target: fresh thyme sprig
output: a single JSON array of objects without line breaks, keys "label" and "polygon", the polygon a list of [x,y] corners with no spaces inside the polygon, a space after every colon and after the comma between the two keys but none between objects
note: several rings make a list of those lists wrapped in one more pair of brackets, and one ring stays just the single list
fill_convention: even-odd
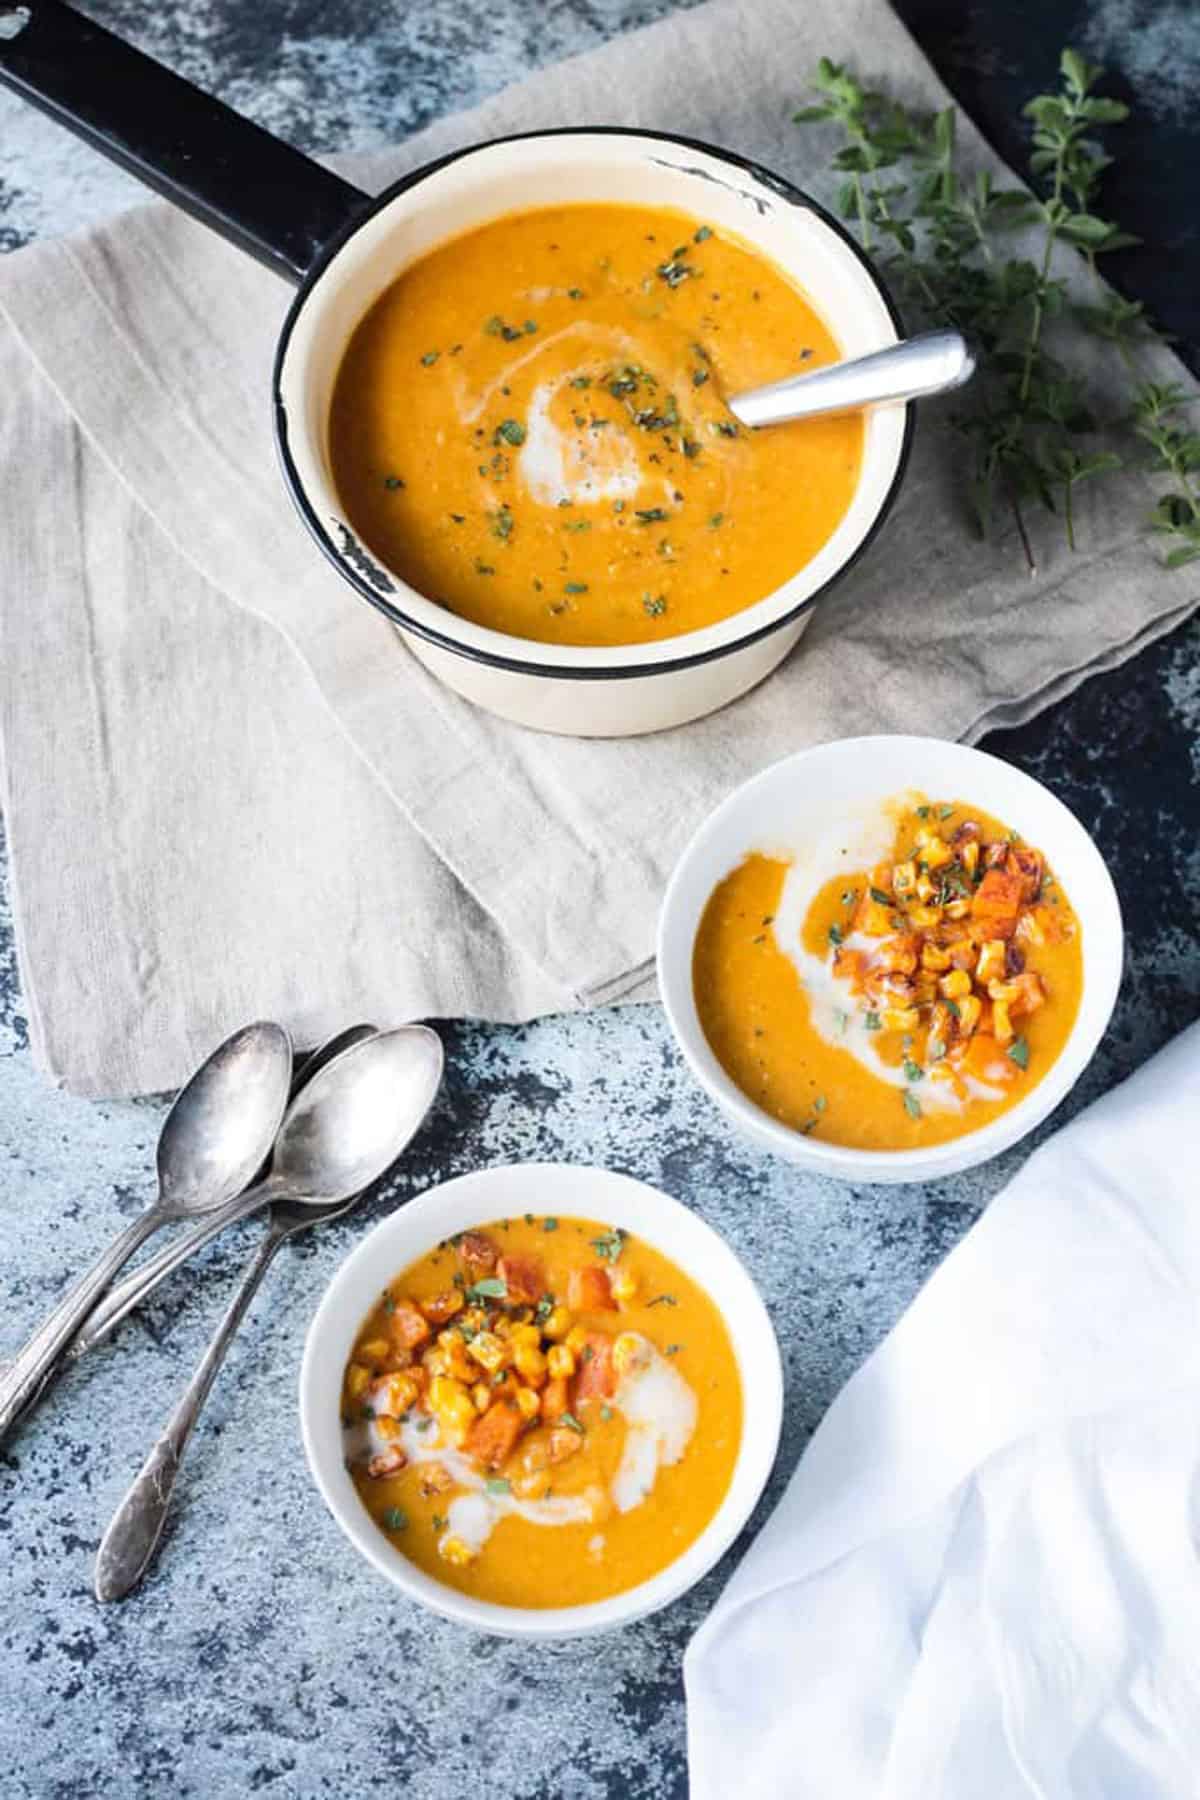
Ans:
[{"label": "fresh thyme sprig", "polygon": [[[846,138],[833,160],[839,174],[838,210],[855,223],[865,248],[882,251],[910,299],[930,318],[954,324],[974,338],[984,352],[983,367],[954,421],[971,442],[970,500],[979,530],[989,532],[998,493],[1010,507],[1030,573],[1037,568],[1023,509],[1031,499],[1062,515],[1068,543],[1075,547],[1074,494],[1080,483],[1120,469],[1123,458],[1100,441],[1082,381],[1048,347],[1047,325],[1067,315],[1068,292],[1052,271],[1056,244],[1076,248],[1096,275],[1096,257],[1138,241],[1093,209],[1104,169],[1112,162],[1093,134],[1128,117],[1125,104],[1094,92],[1103,73],[1070,48],[1061,54],[1059,89],[1033,98],[1023,111],[1032,124],[1031,170],[1043,192],[998,187],[986,170],[966,180],[956,165],[956,109],[922,115],[863,85],[844,67],[823,58],[813,80],[822,100],[794,115],[798,122],[834,121]],[[1188,395],[1138,378],[1135,346],[1157,340],[1140,304],[1107,292],[1098,280],[1096,305],[1072,309],[1075,322],[1118,347],[1133,387],[1130,423],[1174,485],[1155,510],[1152,525],[1170,540],[1164,561],[1173,567],[1200,554],[1200,497],[1192,477],[1200,467],[1200,439],[1179,421]],[[1025,226],[1041,229],[1040,252],[1034,260],[1005,254],[1005,235]]]}]

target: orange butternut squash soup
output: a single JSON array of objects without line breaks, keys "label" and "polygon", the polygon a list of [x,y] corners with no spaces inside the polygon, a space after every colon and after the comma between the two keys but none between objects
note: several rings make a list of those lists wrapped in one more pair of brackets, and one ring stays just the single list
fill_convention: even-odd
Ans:
[{"label": "orange butternut squash soup", "polygon": [[751,854],[718,885],[703,914],[694,949],[693,976],[699,1018],[713,1051],[732,1080],[763,1110],[798,1131],[858,1149],[899,1150],[939,1143],[975,1130],[1029,1094],[1060,1054],[1076,1019],[1083,982],[1079,921],[1041,853],[977,807],[908,795],[881,817],[866,867],[854,849],[835,845],[802,868],[772,854]]},{"label": "orange butternut squash soup", "polygon": [[712,624],[765,597],[795,574],[829,538],[849,506],[861,460],[863,423],[851,414],[748,432],[729,413],[722,396],[836,360],[840,347],[806,297],[781,270],[737,240],[675,211],[611,205],[580,205],[511,214],[444,244],[407,269],[378,299],[352,335],[335,384],[330,423],[331,466],[346,516],[367,547],[416,590],[467,619],[526,639],[594,647],[662,639]]},{"label": "orange butternut squash soup", "polygon": [[741,1437],[742,1399],[736,1359],[722,1318],[709,1298],[665,1256],[639,1240],[589,1220],[526,1216],[458,1234],[412,1265],[389,1285],[361,1331],[344,1377],[343,1413],[348,1463],[364,1507],[397,1548],[431,1576],[484,1600],[528,1609],[567,1606],[604,1599],[646,1580],[676,1559],[707,1526],[728,1489]]}]

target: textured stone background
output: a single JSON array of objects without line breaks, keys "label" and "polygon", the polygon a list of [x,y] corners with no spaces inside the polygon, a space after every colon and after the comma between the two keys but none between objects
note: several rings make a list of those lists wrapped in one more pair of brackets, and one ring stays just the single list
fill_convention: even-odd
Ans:
[{"label": "textured stone background", "polygon": [[[654,1181],[689,1201],[737,1245],[763,1289],[784,1347],[789,1392],[783,1453],[759,1523],[828,1402],[1027,1151],[928,1189],[849,1189],[802,1178],[736,1140],[682,1073],[657,1009],[628,1009],[510,1029],[448,1026],[449,1078],[436,1113],[396,1178],[361,1214],[283,1255],[240,1337],[195,1441],[163,1560],[141,1594],[102,1612],[89,1594],[97,1538],[202,1346],[255,1234],[244,1226],[67,1381],[0,1461],[0,1793],[6,1796],[356,1794],[385,1783],[416,1800],[443,1800],[482,1788],[520,1800],[656,1800],[685,1793],[681,1648],[725,1580],[734,1558],[667,1613],[611,1639],[532,1650],[470,1636],[417,1613],[373,1578],[337,1534],[306,1478],[293,1397],[304,1328],[327,1277],[362,1229],[410,1192],[482,1163],[533,1157],[600,1161]],[[672,11],[670,0],[439,0],[365,8],[348,0],[95,0],[91,12],[272,129],[318,152],[386,141],[479,98],[530,68]],[[1078,812],[1112,860],[1130,933],[1130,965],[1111,1035],[1060,1119],[1121,1077],[1200,1011],[1194,896],[1200,887],[1200,627],[1193,626],[993,748],[1045,780]],[[1119,277],[1194,348],[1200,343],[1200,225],[1182,173],[1200,163],[1193,99],[1200,79],[1200,20],[1190,3],[1048,1],[1036,11],[951,0],[904,0],[900,8],[951,85],[1010,158],[1020,158],[1019,100],[1051,78],[1058,47],[1069,40],[1114,68],[1139,117],[1125,132],[1112,203],[1148,244],[1123,258]],[[74,1270],[146,1199],[162,1104],[88,1105],[48,1089],[29,1063],[7,919],[0,913],[0,1351],[16,1345]],[[0,94],[0,249],[86,224],[137,198],[135,186],[49,123]]]}]

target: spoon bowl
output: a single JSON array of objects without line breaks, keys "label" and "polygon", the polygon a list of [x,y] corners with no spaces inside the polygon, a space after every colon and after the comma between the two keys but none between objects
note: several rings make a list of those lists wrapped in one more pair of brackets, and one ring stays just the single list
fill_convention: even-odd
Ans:
[{"label": "spoon bowl", "polygon": [[246,1187],[262,1164],[265,1146],[270,1146],[287,1106],[292,1070],[291,1043],[285,1030],[272,1022],[261,1021],[243,1028],[221,1044],[178,1094],[162,1127],[156,1157],[160,1206],[169,1217],[212,1211]]},{"label": "spoon bowl", "polygon": [[361,1041],[319,1070],[294,1099],[277,1138],[269,1182],[273,1198],[323,1205],[356,1194],[380,1177],[420,1125],[440,1085],[445,1058],[438,1034],[421,1025],[408,1025]]},{"label": "spoon bowl", "polygon": [[976,358],[965,338],[957,331],[945,330],[921,334],[867,355],[855,357],[732,396],[726,404],[742,425],[754,428],[885,404],[897,404],[950,391],[965,384],[975,372]]}]

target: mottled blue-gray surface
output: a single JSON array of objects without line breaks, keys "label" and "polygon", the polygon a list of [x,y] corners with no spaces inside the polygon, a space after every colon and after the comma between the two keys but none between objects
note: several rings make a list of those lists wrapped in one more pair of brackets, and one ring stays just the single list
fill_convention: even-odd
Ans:
[{"label": "mottled blue-gray surface", "polygon": [[[397,1176],[361,1213],[281,1257],[237,1344],[193,1448],[162,1562],[142,1593],[119,1609],[99,1610],[89,1592],[97,1538],[203,1344],[255,1235],[248,1225],[206,1256],[201,1280],[175,1284],[112,1344],[75,1370],[0,1462],[0,1792],[3,1796],[357,1794],[385,1786],[422,1800],[486,1791],[525,1800],[674,1799],[686,1790],[680,1652],[737,1556],[669,1611],[612,1639],[525,1650],[471,1636],[417,1613],[369,1574],[326,1517],[304,1471],[293,1397],[304,1328],[329,1273],[371,1220],[426,1184],[489,1162],[541,1156],[602,1162],[656,1182],[689,1201],[736,1244],[764,1291],[783,1345],[789,1387],[783,1451],[761,1520],[828,1402],[1029,1148],[972,1174],[923,1189],[850,1189],[806,1179],[738,1142],[684,1076],[658,1010],[633,1008],[512,1029],[448,1026],[449,1078],[438,1109]],[[314,0],[105,0],[91,11],[293,141],[324,151],[392,139],[546,61],[671,10],[670,0],[459,0],[377,8]],[[1110,1037],[1059,1120],[1128,1072],[1200,1010],[1195,897],[1200,884],[1200,631],[1195,624],[993,748],[1047,781],[1078,812],[1112,860],[1130,932],[1130,965]],[[1194,9],[1144,0],[1050,1],[1037,12],[942,0],[905,0],[901,10],[951,85],[1010,158],[1020,156],[1019,99],[1050,77],[1059,43],[1072,40],[1113,65],[1140,112],[1116,177],[1116,208],[1149,242],[1124,260],[1121,278],[1194,348],[1200,339],[1200,225],[1177,180],[1200,152],[1192,108],[1200,62]],[[90,1105],[49,1090],[29,1063],[7,918],[0,916],[0,1266],[6,1303],[0,1350],[16,1344],[76,1269],[147,1197],[162,1104]],[[134,185],[47,123],[0,94],[0,248],[91,221],[136,197]]]}]

